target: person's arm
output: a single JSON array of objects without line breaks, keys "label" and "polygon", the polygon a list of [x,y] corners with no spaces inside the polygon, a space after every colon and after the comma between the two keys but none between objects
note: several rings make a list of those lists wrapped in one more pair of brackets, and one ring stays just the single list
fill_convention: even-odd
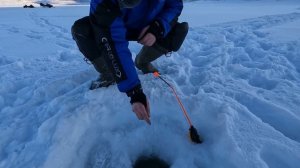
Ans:
[{"label": "person's arm", "polygon": [[156,41],[158,39],[165,37],[176,23],[178,18],[181,13],[183,8],[183,4],[182,0],[166,0],[166,1],[162,10],[161,11],[150,25],[144,28],[140,34],[139,39],[139,43],[140,43],[147,46],[152,46]]},{"label": "person's arm", "polygon": [[166,0],[164,7],[155,19],[160,25],[158,26],[161,26],[163,30],[163,36],[165,37],[170,31],[172,27],[176,22],[178,18],[181,13],[183,8],[183,4],[182,0]]},{"label": "person's arm", "polygon": [[99,0],[101,1],[95,4],[91,3],[90,21],[95,35],[97,45],[99,46],[105,58],[106,62],[110,69],[113,73],[118,86],[118,89],[122,92],[126,92],[132,89],[140,83],[132,58],[130,50],[128,48],[128,42],[126,39],[126,29],[123,21],[121,17],[121,12],[117,4],[115,4],[110,0]]},{"label": "person's arm", "polygon": [[92,0],[91,4],[90,17],[90,21],[94,32],[97,45],[101,48],[98,49],[103,52],[103,55],[108,66],[113,74],[118,86],[119,91],[126,92],[127,96],[131,98],[130,104],[131,103],[134,111],[139,119],[145,120],[150,124],[149,117],[150,111],[146,96],[143,92],[132,58],[131,53],[128,47],[128,42],[126,39],[126,29],[123,21],[121,17],[121,12],[118,5],[115,1],[109,0]]}]

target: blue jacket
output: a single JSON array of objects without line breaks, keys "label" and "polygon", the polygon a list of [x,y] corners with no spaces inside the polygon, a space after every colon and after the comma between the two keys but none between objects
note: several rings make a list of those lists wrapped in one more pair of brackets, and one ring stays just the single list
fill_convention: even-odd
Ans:
[{"label": "blue jacket", "polygon": [[117,0],[91,0],[90,13],[91,23],[99,46],[103,46],[104,50],[106,51],[107,61],[112,70],[115,75],[118,85],[119,90],[122,92],[126,92],[138,85],[140,83],[132,58],[130,50],[128,48],[129,40],[136,40],[143,28],[147,26],[155,20],[160,23],[164,30],[164,37],[168,34],[171,28],[171,23],[180,15],[183,8],[183,4],[182,0],[142,0],[136,7],[129,9],[119,9]]}]

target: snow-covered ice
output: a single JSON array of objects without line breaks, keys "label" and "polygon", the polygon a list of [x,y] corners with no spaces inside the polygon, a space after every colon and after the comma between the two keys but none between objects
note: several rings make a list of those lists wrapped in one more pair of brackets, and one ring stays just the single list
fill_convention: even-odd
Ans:
[{"label": "snow-covered ice", "polygon": [[[270,1],[199,1],[186,3],[181,19],[190,23],[190,31],[181,49],[170,57],[161,57],[155,63],[167,80],[171,81],[176,88],[199,133],[204,139],[204,143],[200,145],[192,144],[187,138],[188,126],[171,92],[165,84],[150,75],[140,75],[143,87],[150,100],[152,125],[148,126],[145,122],[137,120],[131,109],[127,96],[119,92],[115,86],[107,88],[89,91],[89,83],[98,76],[94,69],[85,63],[70,34],[70,28],[74,21],[88,14],[90,6],[60,6],[52,9],[38,8],[31,9],[15,8],[0,8],[0,168],[30,168],[34,167],[53,168],[80,168],[84,167],[103,168],[129,168],[140,155],[156,155],[171,164],[173,168],[227,167],[264,168],[298,168],[300,163],[300,57],[300,3],[296,1]],[[141,46],[136,43],[129,43],[134,58]]]},{"label": "snow-covered ice", "polygon": [[90,0],[1,0],[0,3],[0,7],[18,7],[26,5],[30,5],[30,4],[34,6],[34,7],[38,7],[40,6],[39,3],[49,3],[54,5],[55,6],[73,5],[76,5],[89,4]]}]

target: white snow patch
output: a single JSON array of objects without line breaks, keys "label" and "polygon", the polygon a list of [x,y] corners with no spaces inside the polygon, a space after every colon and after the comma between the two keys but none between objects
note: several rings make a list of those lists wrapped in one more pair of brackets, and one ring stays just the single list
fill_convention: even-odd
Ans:
[{"label": "white snow patch", "polygon": [[281,25],[275,26],[271,28],[267,28],[262,30],[264,32],[269,34],[270,38],[270,40],[283,42],[294,41],[299,41],[300,37],[300,20],[297,20],[295,21]]},{"label": "white snow patch", "polygon": [[[175,86],[198,132],[204,139],[204,143],[200,145],[191,144],[187,137],[188,126],[170,90],[164,83],[150,75],[140,75],[143,87],[150,101],[152,126],[148,126],[144,122],[137,120],[131,109],[128,98],[113,86],[92,91],[88,89],[91,80],[96,78],[97,74],[91,66],[86,65],[70,33],[70,28],[74,21],[88,14],[89,6],[58,7],[50,9],[1,8],[0,13],[0,134],[0,167],[91,167],[130,168],[135,160],[141,155],[149,155],[154,154],[172,164],[173,168],[224,167],[282,167],[296,168],[300,159],[300,114],[299,110],[300,98],[300,58],[299,19],[299,2],[268,1],[242,2],[202,2],[186,2],[181,19],[190,22],[190,31],[181,49],[168,58],[163,57],[154,62],[166,79]],[[129,43],[134,58],[142,47],[136,43]]]}]

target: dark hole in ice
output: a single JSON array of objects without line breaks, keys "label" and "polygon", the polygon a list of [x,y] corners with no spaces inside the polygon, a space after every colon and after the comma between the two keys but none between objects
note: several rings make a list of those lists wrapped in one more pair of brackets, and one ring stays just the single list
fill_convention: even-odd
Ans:
[{"label": "dark hole in ice", "polygon": [[138,158],[133,166],[133,168],[168,168],[171,166],[168,163],[159,158],[155,156],[142,156]]}]

